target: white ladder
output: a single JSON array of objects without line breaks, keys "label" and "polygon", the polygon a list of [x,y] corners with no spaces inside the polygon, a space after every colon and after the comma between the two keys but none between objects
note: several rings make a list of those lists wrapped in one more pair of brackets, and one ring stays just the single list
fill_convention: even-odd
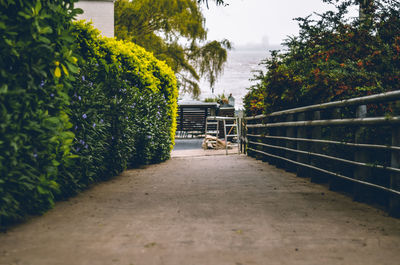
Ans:
[{"label": "white ladder", "polygon": [[206,119],[205,133],[205,137],[207,137],[207,135],[211,135],[214,136],[218,138],[219,132],[219,122],[217,118],[218,117],[212,116],[208,116]]},{"label": "white ladder", "polygon": [[[205,135],[206,138],[208,134],[209,135],[214,136],[218,138],[219,134],[219,122],[222,121],[223,123],[224,131],[224,135],[226,154],[228,154],[228,139],[236,137],[237,138],[238,146],[238,153],[240,153],[239,135],[238,124],[238,118],[236,117],[224,117],[214,116],[210,116],[206,118]],[[229,121],[231,123],[226,123]]]},{"label": "white ladder", "polygon": [[[238,152],[239,154],[240,152],[239,136],[238,125],[238,118],[234,117],[236,118],[223,119],[224,131],[225,140],[226,148],[226,156],[228,153],[228,147],[227,149],[228,143],[228,139],[232,137],[232,138],[236,137],[237,138]],[[233,123],[227,123],[227,121],[233,121]],[[230,128],[228,132],[227,133],[227,128]],[[230,133],[232,132],[233,134]]]}]

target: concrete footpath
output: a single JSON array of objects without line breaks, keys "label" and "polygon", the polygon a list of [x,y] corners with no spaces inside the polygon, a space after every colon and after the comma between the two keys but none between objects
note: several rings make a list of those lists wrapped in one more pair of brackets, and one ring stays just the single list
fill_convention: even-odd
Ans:
[{"label": "concrete footpath", "polygon": [[155,264],[176,265],[223,265],[286,264],[323,265],[336,264],[367,265],[400,264],[400,220],[389,217],[382,211],[367,205],[354,202],[347,196],[329,191],[326,187],[311,183],[267,164],[242,155],[206,155],[193,152],[194,156],[174,154],[173,158],[165,163],[127,171],[113,180],[100,184],[68,201],[58,203],[54,209],[42,216],[33,218],[0,235],[0,264],[36,265],[114,265],[151,265]]}]

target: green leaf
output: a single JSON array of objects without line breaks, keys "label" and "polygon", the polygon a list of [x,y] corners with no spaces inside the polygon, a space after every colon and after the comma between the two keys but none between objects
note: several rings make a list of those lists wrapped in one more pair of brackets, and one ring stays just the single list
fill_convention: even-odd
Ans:
[{"label": "green leaf", "polygon": [[43,122],[43,127],[47,128],[48,129],[54,129],[58,128],[61,124],[61,122],[58,117],[48,117],[50,118],[46,118]]},{"label": "green leaf", "polygon": [[31,19],[32,17],[32,16],[21,11],[20,10],[17,14],[20,16],[21,16],[26,19]]},{"label": "green leaf", "polygon": [[72,35],[64,34],[60,37],[60,39],[68,42],[72,42],[76,39],[71,36]]},{"label": "green leaf", "polygon": [[38,14],[40,11],[42,7],[41,2],[40,0],[37,0],[35,7],[35,12]]},{"label": "green leaf", "polygon": [[41,28],[39,32],[39,33],[44,34],[51,34],[53,31],[51,27],[43,27],[45,28]]},{"label": "green leaf", "polygon": [[66,67],[62,64],[61,65],[61,66],[65,75],[68,76],[69,76],[69,73]]},{"label": "green leaf", "polygon": [[49,192],[42,187],[41,186],[37,186],[37,190],[39,194],[43,195],[48,193]]},{"label": "green leaf", "polygon": [[8,91],[8,85],[7,84],[3,84],[0,88],[0,94],[6,94]]},{"label": "green leaf", "polygon": [[67,61],[65,61],[65,63],[67,66],[70,72],[75,74],[79,72],[79,67],[78,67],[75,65]]},{"label": "green leaf", "polygon": [[[49,44],[51,43],[50,39],[47,38],[43,36],[39,36],[38,41],[43,42],[41,43]],[[51,47],[47,46],[49,47],[43,46],[49,49],[49,51]]]}]

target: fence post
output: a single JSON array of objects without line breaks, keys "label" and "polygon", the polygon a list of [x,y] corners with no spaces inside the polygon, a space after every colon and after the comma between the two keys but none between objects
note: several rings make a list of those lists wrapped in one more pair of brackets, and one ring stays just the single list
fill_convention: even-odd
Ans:
[{"label": "fence post", "polygon": [[247,119],[243,118],[242,121],[242,138],[242,150],[244,154],[248,155],[247,151],[248,145],[248,140],[247,135],[248,131],[247,124]]},{"label": "fence post", "polygon": [[[308,177],[309,175],[309,171],[308,169],[301,166],[297,166],[297,175],[300,177]],[[297,130],[297,138],[307,138],[307,128],[305,127],[298,127]],[[297,150],[306,151],[308,151],[310,145],[306,142],[301,141],[297,141]],[[309,162],[308,156],[303,154],[297,154],[297,162],[308,164]],[[306,114],[307,113],[303,112],[298,114],[297,119],[299,121],[305,121],[306,119]]]},{"label": "fence post", "polygon": [[[390,196],[389,203],[389,215],[396,217],[400,217],[400,199],[399,195],[394,194]],[[392,128],[392,146],[400,146],[400,126],[395,124]],[[400,190],[400,173],[393,172],[390,177],[390,188],[396,190]],[[396,168],[400,168],[400,151],[392,150],[391,155],[391,167]],[[394,112],[395,114],[399,114],[400,110],[400,101],[397,101]]]},{"label": "fence post", "polygon": [[[262,136],[265,135],[268,128],[262,127],[264,128],[259,128],[257,134],[258,135]],[[260,156],[260,158],[258,158],[264,162],[268,162],[269,157],[263,154],[259,154]],[[267,147],[263,146],[257,146],[257,149],[262,151],[268,153]],[[266,140],[262,137],[258,137],[254,139],[259,143],[264,143],[265,141]],[[266,119],[264,118],[260,118],[260,124],[266,124]]]},{"label": "fence post", "polygon": [[[325,181],[326,181],[326,177],[320,172],[314,170],[310,170],[310,173],[311,181],[317,183],[321,183]],[[314,139],[322,139],[322,127],[320,126],[313,126],[311,130],[311,138]],[[321,153],[322,151],[322,147],[320,143],[312,143],[311,146],[311,152],[316,153]],[[318,167],[320,159],[319,159],[315,157],[310,157],[310,164],[313,166]],[[316,110],[313,114],[313,116],[312,120],[321,120],[321,112]]]},{"label": "fence post", "polygon": [[[286,135],[286,131],[285,127],[277,127],[275,131],[276,132],[276,136],[284,136]],[[275,164],[276,167],[281,168],[285,168],[286,164],[287,163],[280,159],[275,159],[276,163]],[[272,153],[280,157],[285,157],[285,151],[280,149],[274,149],[276,150]],[[275,140],[276,146],[285,146],[285,141],[283,140]],[[283,121],[282,116],[276,116],[274,119],[275,122],[281,122]]]},{"label": "fence post", "polygon": [[[253,128],[253,129],[252,133],[256,135],[261,135],[262,133],[263,128]],[[254,158],[256,158],[258,160],[262,160],[264,156],[264,155],[261,154],[257,152],[254,153]],[[257,150],[263,150],[263,147],[257,145],[253,145],[253,148]],[[258,138],[253,138],[253,141],[258,142],[262,142],[262,139]],[[261,124],[263,124],[263,119],[260,119],[258,123],[257,121],[256,123]],[[255,120],[258,121],[258,120],[259,119]]]},{"label": "fence post", "polygon": [[[290,126],[291,127],[286,127],[286,137],[294,138],[296,135],[295,131],[296,129],[294,127]],[[296,170],[296,166],[289,162],[285,162],[285,169],[290,172],[295,172]],[[295,149],[296,149],[296,143],[292,141],[288,140],[287,139],[285,144],[282,145],[285,146],[286,148]],[[290,151],[285,151],[285,153],[284,157],[285,157],[291,160],[296,160],[296,154]],[[294,120],[294,116],[295,115],[291,114],[287,116],[286,121],[287,122],[293,122]]]},{"label": "fence post", "polygon": [[[273,127],[267,129],[267,135],[274,136],[278,136],[279,134],[279,130],[277,129],[279,128]],[[270,157],[268,161],[269,164],[272,165],[277,166],[279,162],[278,159],[271,157]],[[266,139],[266,143],[272,145],[279,145],[279,141],[275,139]],[[274,155],[278,154],[277,153],[276,149],[272,148],[267,148],[268,152]],[[269,122],[273,123],[277,121],[275,117],[267,117],[267,122]]]},{"label": "fence post", "polygon": [[246,133],[245,146],[245,148],[247,156],[254,157],[253,153],[255,153],[252,151],[247,149],[249,148],[251,144],[249,142],[248,134],[252,134],[254,130],[252,129],[254,128],[249,128],[246,126],[252,124],[251,120],[245,119],[244,122],[244,129]]},{"label": "fence post", "polygon": [[[330,175],[329,180],[329,189],[335,191],[342,190],[346,190],[346,186],[349,184],[344,180]],[[332,119],[341,119],[341,109],[339,108],[334,108],[332,114]],[[331,128],[331,135],[331,139],[335,139],[332,135],[338,135],[341,133],[339,129],[335,128]],[[329,155],[336,156],[340,156],[340,153],[335,149],[337,148],[333,147],[333,152]],[[329,170],[331,171],[335,171],[335,167],[337,163],[336,162],[332,164],[334,168],[330,168]]]},{"label": "fence post", "polygon": [[[353,188],[353,198],[355,201],[372,202],[373,200],[373,189],[363,186],[362,184],[354,183]],[[371,169],[366,167],[360,166],[354,166],[354,178],[360,180],[371,182],[371,176],[372,178]],[[369,157],[368,153],[361,149],[356,149],[354,159],[358,162],[369,163]],[[355,133],[355,143],[363,143],[365,137],[366,127],[358,127]],[[357,108],[356,117],[359,118],[367,118],[367,109],[366,105],[362,105]]]}]

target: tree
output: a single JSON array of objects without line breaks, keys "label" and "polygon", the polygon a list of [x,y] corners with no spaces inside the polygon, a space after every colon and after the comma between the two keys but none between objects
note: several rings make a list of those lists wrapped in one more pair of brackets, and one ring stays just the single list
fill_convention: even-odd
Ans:
[{"label": "tree", "polygon": [[[201,77],[205,77],[208,81],[211,88],[221,73],[224,65],[227,60],[227,49],[231,48],[230,42],[226,40],[218,41],[211,41],[207,42],[207,30],[205,27],[205,18],[201,12],[200,5],[201,2],[207,4],[207,0],[178,0],[174,1],[166,0],[136,0],[132,1],[126,0],[117,0],[115,4],[115,30],[117,38],[131,41],[143,47],[152,52],[158,59],[163,60],[174,70],[178,78],[181,91],[193,93],[194,98],[198,96],[200,92],[198,82]],[[215,0],[216,4],[223,4],[222,0]]]},{"label": "tree", "polygon": [[372,5],[373,4],[373,0],[359,0],[359,19],[362,20],[364,19],[366,14]]},{"label": "tree", "polygon": [[[298,19],[300,28],[298,36],[289,38],[285,44],[286,48],[282,51],[272,53],[271,57],[263,61],[264,69],[253,78],[259,83],[250,88],[245,101],[246,109],[250,114],[262,111],[268,113],[288,108],[339,100],[396,90],[400,90],[400,0],[322,0],[335,5],[336,11],[328,11],[322,14]],[[363,15],[359,18],[350,18],[346,15],[350,7],[361,5]]]}]

